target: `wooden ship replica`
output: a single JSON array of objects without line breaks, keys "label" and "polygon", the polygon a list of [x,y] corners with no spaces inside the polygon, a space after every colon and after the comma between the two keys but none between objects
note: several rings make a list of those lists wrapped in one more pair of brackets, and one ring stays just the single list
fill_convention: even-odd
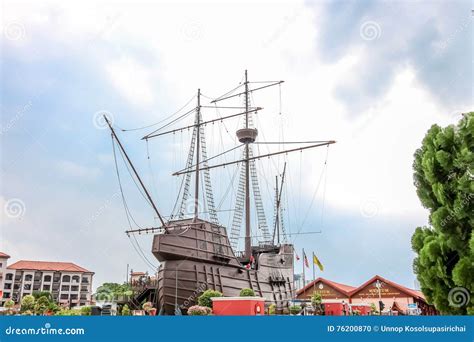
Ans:
[{"label": "wooden ship replica", "polygon": [[[254,289],[256,295],[266,298],[266,305],[275,304],[277,312],[287,312],[290,300],[295,296],[294,280],[294,246],[281,238],[283,226],[281,202],[286,163],[282,175],[276,177],[275,214],[272,233],[267,225],[257,177],[255,160],[332,144],[336,141],[311,141],[296,148],[255,156],[251,147],[256,141],[259,132],[253,125],[252,116],[263,108],[250,106],[250,93],[283,83],[283,81],[267,82],[249,82],[246,70],[244,81],[231,91],[211,101],[213,108],[241,109],[238,113],[203,122],[201,111],[201,93],[198,89],[196,107],[192,110],[195,114],[194,125],[166,131],[159,129],[141,138],[146,140],[188,129],[193,131],[186,167],[172,175],[183,177],[180,206],[176,215],[171,215],[169,220],[164,219],[126,152],[109,120],[104,116],[114,140],[132,171],[162,226],[125,231],[129,234],[153,233],[152,253],[160,263],[157,273],[157,281],[151,286],[145,286],[129,304],[138,308],[142,301],[152,301],[161,315],[186,314],[186,309],[197,303],[197,297],[207,289],[218,290],[226,296],[238,296],[242,288]],[[244,116],[244,126],[235,133],[241,145],[232,149],[242,148],[242,159],[210,166],[208,162],[216,157],[207,157],[204,126],[211,123],[224,121],[239,116]],[[209,169],[234,165],[240,165],[240,176],[231,229],[227,229],[219,223],[213,196]],[[218,103],[236,97],[244,97],[244,107],[218,107]],[[194,175],[194,212],[192,217],[186,217],[186,208],[191,192],[191,175]],[[205,190],[204,196],[209,216],[208,220],[199,217],[200,188]],[[254,198],[258,227],[251,228],[251,190]],[[244,251],[236,251],[243,219],[245,228]],[[256,244],[256,235],[264,238]],[[281,142],[286,144],[302,142]],[[258,85],[251,89],[252,84]]]}]

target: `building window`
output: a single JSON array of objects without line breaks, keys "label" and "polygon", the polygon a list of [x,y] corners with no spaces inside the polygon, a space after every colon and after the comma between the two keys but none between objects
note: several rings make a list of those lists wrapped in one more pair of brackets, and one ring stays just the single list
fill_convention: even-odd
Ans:
[{"label": "building window", "polygon": [[87,286],[82,286],[81,288],[81,292],[88,292],[88,290]]},{"label": "building window", "polygon": [[69,295],[67,294],[61,294],[60,299],[65,300],[63,299],[68,299],[69,297]]},{"label": "building window", "polygon": [[79,286],[71,286],[71,291],[79,291]]},{"label": "building window", "polygon": [[15,284],[14,286],[14,290],[18,290],[20,287],[20,285],[19,284]]},{"label": "building window", "polygon": [[80,277],[76,275],[77,276],[73,276],[72,279],[73,282],[77,282],[77,284],[80,280]]},{"label": "building window", "polygon": [[4,267],[3,266],[3,263],[0,263],[0,268]]},{"label": "building window", "polygon": [[50,289],[50,285],[43,285],[43,290],[45,291],[49,291]]},{"label": "building window", "polygon": [[46,275],[44,278],[44,282],[50,282],[52,277],[50,276],[52,275]]},{"label": "building window", "polygon": [[88,284],[89,283],[89,279],[85,277],[82,278],[82,283]]},{"label": "building window", "polygon": [[31,284],[24,284],[24,290],[30,290],[31,288]]},{"label": "building window", "polygon": [[4,289],[11,289],[12,288],[12,284],[11,283],[7,283],[5,284],[4,285]]},{"label": "building window", "polygon": [[71,279],[69,275],[64,275],[62,278],[62,282],[70,282],[70,278]]},{"label": "building window", "polygon": [[78,299],[78,295],[76,294],[71,294],[70,298],[72,299],[70,300],[77,300]]},{"label": "building window", "polygon": [[10,298],[11,296],[10,292],[4,292],[3,297],[4,298]]},{"label": "building window", "polygon": [[13,280],[13,274],[11,273],[9,273],[7,274],[5,279],[8,280]]},{"label": "building window", "polygon": [[25,275],[25,281],[32,281],[33,277],[31,274],[27,274],[29,275]]},{"label": "building window", "polygon": [[69,291],[69,286],[68,285],[65,285],[61,286],[61,291]]}]

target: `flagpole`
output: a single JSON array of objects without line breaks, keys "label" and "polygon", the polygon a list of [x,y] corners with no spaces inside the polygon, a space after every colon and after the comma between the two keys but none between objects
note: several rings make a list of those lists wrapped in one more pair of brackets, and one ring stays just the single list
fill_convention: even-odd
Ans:
[{"label": "flagpole", "polygon": [[[303,290],[305,286],[305,256],[304,247],[302,250],[302,258],[303,274]],[[303,296],[304,296],[306,291],[304,290]]]},{"label": "flagpole", "polygon": [[313,268],[313,282],[315,279],[315,267],[314,256],[314,252],[312,252],[312,262],[313,266],[312,264]]}]

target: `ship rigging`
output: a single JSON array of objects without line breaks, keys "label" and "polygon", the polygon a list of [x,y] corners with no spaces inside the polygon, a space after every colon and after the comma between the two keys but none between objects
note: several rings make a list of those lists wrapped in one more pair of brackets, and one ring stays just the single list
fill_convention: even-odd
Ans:
[{"label": "ship rigging", "polygon": [[[148,140],[192,129],[192,135],[185,167],[172,174],[182,178],[178,195],[181,199],[180,204],[176,201],[173,211],[167,219],[162,215],[124,148],[108,118],[103,116],[111,131],[112,138],[119,148],[145,196],[162,226],[126,230],[127,235],[154,233],[152,252],[160,263],[156,288],[148,290],[139,297],[153,299],[162,314],[171,314],[179,308],[186,310],[183,303],[189,307],[194,303],[188,298],[196,289],[209,288],[221,291],[226,295],[234,295],[244,287],[253,288],[258,295],[266,298],[269,303],[275,303],[279,312],[287,309],[295,291],[293,281],[293,245],[281,241],[281,236],[286,237],[282,216],[281,203],[286,171],[286,162],[281,175],[281,183],[276,175],[275,190],[275,213],[272,233],[268,227],[257,174],[256,160],[333,144],[334,140],[320,141],[267,142],[256,141],[259,133],[253,122],[253,116],[264,108],[250,105],[250,95],[254,92],[282,84],[284,81],[250,82],[245,70],[244,81],[232,90],[212,100],[209,105],[201,105],[202,93],[198,88],[196,107],[143,137],[148,145]],[[212,187],[210,170],[229,166],[238,164],[240,172],[230,231],[219,223]],[[243,127],[237,130],[236,135],[240,144],[214,156],[208,158],[204,126],[240,117],[244,118]],[[298,147],[255,155],[253,144],[277,144],[298,144]],[[239,112],[204,121],[201,110],[209,107]],[[253,245],[251,220],[251,191],[253,196],[259,233],[253,235],[262,238],[259,245]],[[165,131],[181,118],[195,113],[194,124]],[[241,159],[212,164],[210,162],[230,152],[240,151]],[[205,220],[200,217],[200,189],[201,189],[209,219]],[[191,191],[192,174],[194,177],[194,191],[192,203],[192,218],[186,217]],[[243,97],[244,106],[224,106],[221,102]],[[242,222],[244,220],[244,251],[237,251]]]}]

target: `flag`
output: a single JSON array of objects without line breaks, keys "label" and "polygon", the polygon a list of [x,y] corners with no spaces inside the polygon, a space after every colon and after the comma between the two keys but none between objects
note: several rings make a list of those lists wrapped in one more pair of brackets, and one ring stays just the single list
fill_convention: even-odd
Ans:
[{"label": "flag", "polygon": [[315,254],[313,252],[313,263],[318,266],[321,271],[325,270],[324,269],[324,268],[322,264]]},{"label": "flag", "polygon": [[296,252],[295,251],[296,260],[299,261],[300,259],[300,258]]},{"label": "flag", "polygon": [[305,253],[304,251],[303,253],[304,263],[307,268],[309,268],[309,262]]}]

